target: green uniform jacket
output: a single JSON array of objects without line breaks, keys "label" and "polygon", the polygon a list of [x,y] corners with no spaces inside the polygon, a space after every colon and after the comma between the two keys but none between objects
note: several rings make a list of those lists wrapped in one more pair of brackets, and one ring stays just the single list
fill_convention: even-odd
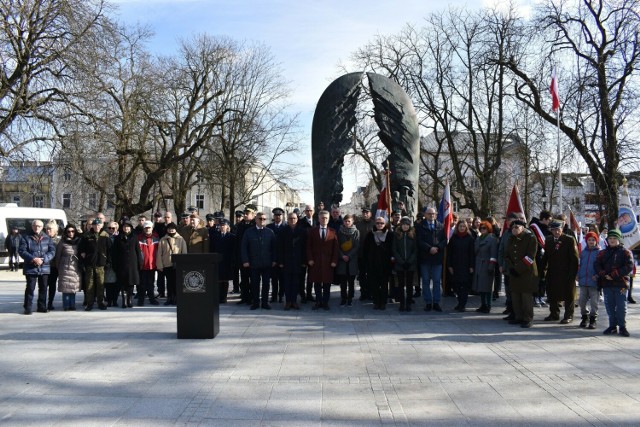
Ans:
[{"label": "green uniform jacket", "polygon": [[525,229],[517,236],[512,234],[509,238],[505,252],[505,260],[510,277],[510,286],[513,292],[528,293],[538,292],[538,274],[535,261],[535,257],[537,250],[537,240],[533,233]]}]

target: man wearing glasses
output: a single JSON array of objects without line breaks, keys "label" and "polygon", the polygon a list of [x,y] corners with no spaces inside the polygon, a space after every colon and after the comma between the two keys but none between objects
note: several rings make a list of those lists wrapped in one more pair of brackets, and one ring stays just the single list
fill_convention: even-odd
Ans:
[{"label": "man wearing glasses", "polygon": [[[242,238],[241,249],[241,258],[242,266],[250,271],[251,296],[252,300],[251,310],[255,310],[261,307],[268,310],[272,307],[268,304],[270,277],[272,269],[276,264],[276,238],[274,232],[266,226],[267,217],[263,212],[259,212],[255,217],[256,222],[255,227],[250,228],[245,231]],[[259,287],[262,283],[262,289]]]},{"label": "man wearing glasses", "polygon": [[50,272],[50,263],[55,254],[55,247],[51,239],[43,230],[44,225],[42,221],[35,219],[32,223],[32,231],[21,237],[18,249],[18,254],[24,259],[23,269],[26,280],[26,286],[24,298],[24,314],[28,315],[32,314],[32,305],[36,283],[38,288],[37,312],[47,313],[46,305],[48,276]]}]

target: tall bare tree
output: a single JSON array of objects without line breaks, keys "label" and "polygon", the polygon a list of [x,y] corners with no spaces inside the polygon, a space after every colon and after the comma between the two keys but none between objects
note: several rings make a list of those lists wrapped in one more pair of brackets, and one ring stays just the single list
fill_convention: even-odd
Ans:
[{"label": "tall bare tree", "polygon": [[542,42],[535,53],[548,52],[542,60],[534,61],[530,59],[533,54],[512,56],[498,61],[511,70],[518,80],[515,90],[516,98],[550,124],[557,125],[557,118],[547,104],[551,58],[559,61],[559,68],[563,98],[559,128],[585,163],[606,204],[609,226],[613,226],[618,208],[618,190],[620,182],[620,169],[626,159],[637,160],[638,145],[627,135],[633,135],[638,124],[638,81],[637,70],[640,64],[640,3],[636,0],[609,1],[605,0],[578,0],[570,1],[548,0],[540,6],[527,34],[533,39],[542,30]]},{"label": "tall bare tree", "polygon": [[37,142],[40,146],[51,139],[60,129],[52,111],[58,103],[65,103],[64,83],[72,76],[69,70],[69,58],[75,53],[74,49],[102,20],[105,5],[103,0],[12,0],[0,2],[0,157],[7,157],[21,152]]}]

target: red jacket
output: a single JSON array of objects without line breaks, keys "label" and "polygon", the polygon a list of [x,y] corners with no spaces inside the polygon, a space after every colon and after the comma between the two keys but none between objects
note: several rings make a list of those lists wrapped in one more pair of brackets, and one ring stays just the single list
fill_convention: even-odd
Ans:
[{"label": "red jacket", "polygon": [[143,233],[138,236],[138,240],[143,258],[143,261],[141,265],[141,270],[156,270],[156,256],[158,248],[159,242],[158,236],[155,232],[148,236]]}]

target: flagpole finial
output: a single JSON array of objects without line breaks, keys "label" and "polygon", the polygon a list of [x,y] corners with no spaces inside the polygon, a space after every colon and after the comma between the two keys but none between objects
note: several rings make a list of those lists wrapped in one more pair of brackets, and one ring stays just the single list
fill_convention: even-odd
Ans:
[{"label": "flagpole finial", "polygon": [[628,181],[627,179],[623,174],[622,184],[626,189]]}]

